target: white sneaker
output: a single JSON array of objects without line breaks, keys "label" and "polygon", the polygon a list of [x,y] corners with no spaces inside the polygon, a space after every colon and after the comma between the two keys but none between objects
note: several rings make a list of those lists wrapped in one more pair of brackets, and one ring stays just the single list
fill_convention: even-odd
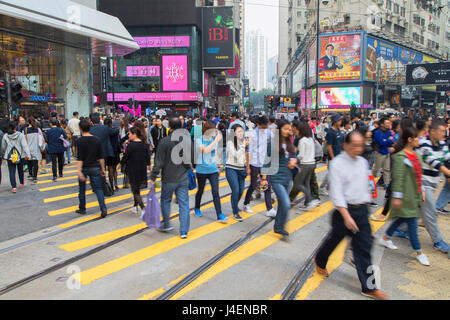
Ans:
[{"label": "white sneaker", "polygon": [[313,200],[309,203],[308,204],[306,207],[307,210],[311,210],[315,208],[320,205],[320,201],[316,199]]},{"label": "white sneaker", "polygon": [[271,210],[267,211],[266,216],[268,217],[275,218],[277,214],[276,210],[273,208]]},{"label": "white sneaker", "polygon": [[143,216],[145,212],[145,210],[144,210],[140,207],[138,207],[137,213],[142,221],[143,217]]},{"label": "white sneaker", "polygon": [[133,214],[137,214],[138,212],[138,208],[139,207],[135,206],[131,209],[131,211]]},{"label": "white sneaker", "polygon": [[398,247],[397,247],[393,244],[392,240],[385,241],[383,238],[380,238],[378,241],[379,244],[383,246],[393,250],[398,249]]},{"label": "white sneaker", "polygon": [[426,255],[422,253],[421,255],[417,255],[416,257],[419,262],[423,265],[427,266],[431,266],[430,265],[429,261]]},{"label": "white sneaker", "polygon": [[319,193],[320,195],[329,196],[329,194],[327,190],[323,188],[324,189],[320,188],[319,189]]},{"label": "white sneaker", "polygon": [[245,212],[249,213],[253,213],[253,211],[249,205],[244,205],[243,210]]}]

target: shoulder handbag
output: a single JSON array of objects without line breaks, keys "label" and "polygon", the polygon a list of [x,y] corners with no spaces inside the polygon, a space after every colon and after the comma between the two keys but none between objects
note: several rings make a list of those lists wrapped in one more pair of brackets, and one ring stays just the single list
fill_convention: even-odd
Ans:
[{"label": "shoulder handbag", "polygon": [[69,142],[65,139],[64,138],[62,134],[60,137],[60,140],[62,140],[64,148],[69,148],[70,146],[70,142]]},{"label": "shoulder handbag", "polygon": [[193,170],[189,169],[188,171],[187,169],[189,185],[189,190],[192,190],[197,188],[196,177],[195,172],[194,174]]},{"label": "shoulder handbag", "polygon": [[108,197],[113,195],[114,193],[114,192],[110,184],[106,179],[105,177],[103,180],[103,189],[104,195]]}]

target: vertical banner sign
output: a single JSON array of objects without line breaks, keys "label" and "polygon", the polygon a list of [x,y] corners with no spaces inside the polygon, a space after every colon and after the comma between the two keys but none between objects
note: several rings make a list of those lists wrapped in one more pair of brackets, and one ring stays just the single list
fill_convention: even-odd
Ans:
[{"label": "vertical banner sign", "polygon": [[233,11],[233,7],[202,7],[202,22],[203,44],[203,69],[235,69],[235,48]]},{"label": "vertical banner sign", "polygon": [[100,71],[101,77],[101,92],[103,93],[107,92],[107,63],[105,60],[101,60],[100,62],[100,66],[101,72]]},{"label": "vertical banner sign", "polygon": [[308,86],[310,86],[316,84],[316,63],[317,57],[316,59],[317,53],[317,44],[315,40],[309,48],[308,56],[308,60]]},{"label": "vertical banner sign", "polygon": [[248,79],[244,79],[243,82],[243,95],[242,95],[244,100],[247,99],[249,99],[249,81]]},{"label": "vertical banner sign", "polygon": [[188,91],[188,70],[187,55],[166,55],[162,57],[162,61],[163,87],[163,91]]},{"label": "vertical banner sign", "polygon": [[209,74],[207,72],[203,71],[203,93],[205,97],[208,97],[209,95]]},{"label": "vertical banner sign", "polygon": [[359,81],[361,77],[361,66],[360,62],[361,58],[361,42],[362,36],[360,32],[356,34],[339,34],[327,36],[320,36],[320,42],[319,75],[320,82],[351,81]]}]

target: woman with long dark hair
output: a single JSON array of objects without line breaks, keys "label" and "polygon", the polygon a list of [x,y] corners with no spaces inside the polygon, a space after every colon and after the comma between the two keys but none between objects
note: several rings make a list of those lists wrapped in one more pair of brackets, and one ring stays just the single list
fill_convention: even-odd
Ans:
[{"label": "woman with long dark hair", "polygon": [[292,171],[299,163],[294,147],[291,141],[292,129],[288,121],[280,120],[278,123],[279,136],[278,147],[279,152],[277,162],[278,160],[278,165],[272,163],[276,157],[272,156],[270,163],[265,165],[265,167],[273,166],[278,167],[277,173],[270,175],[263,174],[261,181],[261,188],[267,188],[268,186],[267,176],[278,199],[278,207],[274,227],[274,232],[288,237],[289,233],[284,229],[290,206],[289,192],[292,182]]},{"label": "woman with long dark hair", "polygon": [[402,134],[400,144],[401,150],[392,156],[395,170],[393,171],[392,194],[391,206],[392,206],[390,218],[395,218],[383,237],[379,239],[379,243],[384,246],[391,249],[397,249],[390,239],[396,230],[401,224],[406,223],[408,226],[409,239],[418,259],[420,263],[427,266],[430,265],[427,256],[423,253],[417,233],[418,221],[419,216],[422,205],[425,199],[425,194],[422,187],[422,158],[413,150],[419,146],[419,139],[417,130],[411,127],[402,130]]},{"label": "woman with long dark hair", "polygon": [[121,162],[122,166],[125,166],[134,200],[134,207],[132,211],[140,215],[143,214],[144,205],[140,193],[140,189],[147,187],[147,166],[150,166],[150,150],[148,145],[145,141],[145,137],[137,127],[133,127],[129,130],[128,134],[130,142],[129,143],[124,154]]},{"label": "woman with long dark hair", "polygon": [[238,203],[242,196],[245,186],[245,179],[247,175],[246,170],[246,148],[250,140],[244,138],[245,132],[241,125],[238,124],[233,127],[234,134],[232,139],[228,139],[226,151],[226,177],[232,192],[231,201],[234,219],[238,221],[243,221],[243,220],[239,213]]}]

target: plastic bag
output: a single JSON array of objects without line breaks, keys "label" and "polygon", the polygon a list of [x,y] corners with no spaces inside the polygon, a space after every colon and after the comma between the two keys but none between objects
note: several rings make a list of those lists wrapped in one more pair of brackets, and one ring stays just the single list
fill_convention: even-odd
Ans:
[{"label": "plastic bag", "polygon": [[148,228],[158,228],[161,226],[160,215],[160,205],[155,192],[155,188],[156,187],[152,186],[147,196],[147,203],[145,209],[144,215],[142,216],[142,220],[146,223]]}]

